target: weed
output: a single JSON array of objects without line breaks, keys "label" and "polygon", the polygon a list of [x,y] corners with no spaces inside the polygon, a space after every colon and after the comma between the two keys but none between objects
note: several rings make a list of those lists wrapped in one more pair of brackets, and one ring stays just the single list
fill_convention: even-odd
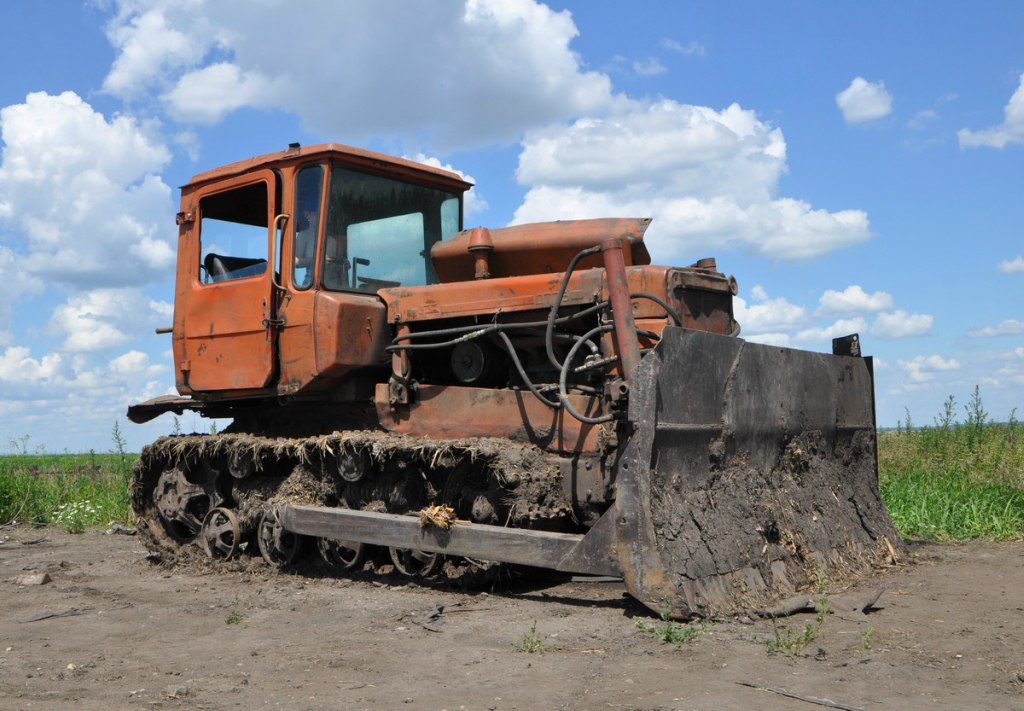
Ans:
[{"label": "weed", "polygon": [[859,633],[860,643],[860,648],[861,652],[866,652],[872,650],[872,642],[875,632],[874,628],[872,626],[868,625],[863,631]]},{"label": "weed", "polygon": [[681,625],[670,618],[671,608],[671,601],[667,598],[662,601],[662,610],[660,614],[661,624],[656,625],[649,624],[641,620],[637,620],[636,625],[637,630],[655,637],[665,643],[673,643],[677,650],[686,642],[706,632],[706,625],[692,626]]},{"label": "weed", "polygon": [[30,435],[24,435],[19,438],[10,438],[9,443],[11,450],[16,454],[23,455],[28,455],[28,443],[30,439]]},{"label": "weed", "polygon": [[794,658],[819,636],[830,611],[829,601],[827,591],[827,578],[824,571],[819,569],[817,573],[817,586],[818,598],[816,602],[817,613],[814,620],[805,624],[802,629],[792,630],[779,623],[777,617],[772,617],[773,636],[763,642],[770,654],[782,654],[790,658]]},{"label": "weed", "polygon": [[236,595],[233,601],[231,610],[225,621],[229,625],[239,624],[243,619],[243,615],[237,610],[240,605],[240,601],[238,595]]},{"label": "weed", "polygon": [[536,653],[541,654],[552,651],[557,651],[560,647],[546,643],[547,636],[541,637],[537,632],[537,623],[534,621],[529,632],[524,634],[513,646],[517,651],[525,653]]},{"label": "weed", "polygon": [[965,425],[970,433],[974,436],[980,435],[988,421],[988,414],[984,409],[980,392],[980,386],[976,385],[969,403],[965,408],[966,417],[965,421]]},{"label": "weed", "polygon": [[95,521],[100,511],[88,500],[62,503],[53,514],[51,522],[71,533],[83,533],[86,527]]},{"label": "weed", "polygon": [[119,426],[119,422],[115,420],[112,430],[111,436],[114,447],[111,453],[116,456],[117,468],[119,473],[124,480],[126,485],[130,485],[131,467],[127,450],[127,444]]},{"label": "weed", "polygon": [[954,417],[956,402],[954,395],[949,395],[943,405],[943,412],[935,418],[935,427],[943,431],[948,431],[954,422]]},{"label": "weed", "polygon": [[[913,432],[914,427],[909,408],[906,407],[904,408],[906,416],[904,428],[904,431],[908,433]],[[899,427],[899,423],[897,426]]]}]

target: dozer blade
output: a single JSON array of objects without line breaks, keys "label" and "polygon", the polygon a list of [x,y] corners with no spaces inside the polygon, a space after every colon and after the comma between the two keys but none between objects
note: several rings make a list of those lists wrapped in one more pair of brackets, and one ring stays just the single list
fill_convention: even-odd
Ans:
[{"label": "dozer blade", "polygon": [[670,606],[673,616],[707,615],[760,608],[815,585],[825,575],[831,588],[839,586],[900,554],[904,547],[879,497],[871,361],[860,357],[831,355],[757,344],[698,331],[666,328],[659,345],[636,366],[630,386],[629,416],[636,430],[620,458],[616,484],[615,523],[612,543],[630,593],[656,611]]}]

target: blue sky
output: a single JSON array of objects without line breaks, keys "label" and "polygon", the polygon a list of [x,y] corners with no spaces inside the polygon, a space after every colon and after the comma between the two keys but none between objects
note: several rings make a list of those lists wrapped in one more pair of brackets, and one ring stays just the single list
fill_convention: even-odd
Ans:
[{"label": "blue sky", "polygon": [[[893,427],[909,410],[916,424],[929,424],[951,394],[962,408],[977,385],[992,418],[1004,419],[1024,402],[1024,8],[1020,3],[848,2],[536,2],[532,0],[389,0],[334,2],[267,0],[55,0],[5,5],[4,77],[0,80],[0,277],[8,287],[0,297],[0,448],[29,435],[27,449],[107,451],[117,421],[134,449],[173,427],[169,416],[138,427],[123,418],[127,403],[173,391],[169,338],[152,330],[170,323],[177,188],[196,172],[300,142],[338,141],[448,166],[476,182],[466,226],[616,215],[651,216],[648,245],[657,263],[686,264],[709,255],[740,282],[737,310],[745,339],[825,351],[833,335],[860,331],[865,352],[876,356],[878,424]],[[186,415],[182,428],[206,430],[204,421]]]}]

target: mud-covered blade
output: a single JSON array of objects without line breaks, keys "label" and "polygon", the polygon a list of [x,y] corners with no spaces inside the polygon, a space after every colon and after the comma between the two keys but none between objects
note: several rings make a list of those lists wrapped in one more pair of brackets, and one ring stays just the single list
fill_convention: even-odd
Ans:
[{"label": "mud-covered blade", "polygon": [[640,361],[631,381],[629,413],[636,430],[621,458],[616,489],[617,536],[616,548],[629,592],[656,610],[668,600],[676,616],[705,615],[760,607],[814,584],[822,574],[834,585],[864,573],[903,545],[885,510],[878,491],[872,370],[870,360],[761,345],[697,331],[668,328],[657,347]]}]

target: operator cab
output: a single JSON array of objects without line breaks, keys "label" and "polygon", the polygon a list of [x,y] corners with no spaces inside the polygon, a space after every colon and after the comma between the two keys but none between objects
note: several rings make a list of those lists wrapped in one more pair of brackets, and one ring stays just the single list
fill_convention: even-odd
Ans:
[{"label": "operator cab", "polygon": [[333,145],[300,150],[310,156],[301,162],[291,157],[271,166],[275,177],[273,187],[261,181],[205,195],[199,199],[200,233],[199,268],[203,285],[263,275],[271,252],[266,241],[272,218],[280,223],[275,254],[288,256],[288,266],[282,274],[279,256],[275,262],[275,275],[294,290],[319,289],[373,293],[382,288],[434,284],[438,279],[429,255],[432,244],[452,237],[461,230],[462,192],[469,186],[458,179],[454,185],[437,186],[437,170],[417,165],[418,176],[407,170],[396,176],[382,160],[372,166],[352,165],[351,156]]},{"label": "operator cab", "polygon": [[462,196],[471,185],[449,171],[346,146],[326,144],[287,150],[235,163],[198,175],[182,188],[173,344],[179,393],[210,399],[330,393],[330,397],[356,398],[342,383],[386,365],[381,339],[387,338],[386,306],[376,293],[383,288],[434,284],[439,281],[430,254],[433,244],[453,237],[462,229]]}]

